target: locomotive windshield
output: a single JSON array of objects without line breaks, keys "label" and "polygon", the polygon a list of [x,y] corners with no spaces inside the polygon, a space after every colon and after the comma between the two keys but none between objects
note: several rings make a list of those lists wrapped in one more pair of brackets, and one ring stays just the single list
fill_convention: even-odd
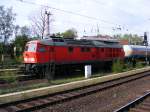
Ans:
[{"label": "locomotive windshield", "polygon": [[33,44],[29,44],[27,46],[26,44],[25,51],[34,52],[36,51],[36,46],[38,45],[31,43]]}]

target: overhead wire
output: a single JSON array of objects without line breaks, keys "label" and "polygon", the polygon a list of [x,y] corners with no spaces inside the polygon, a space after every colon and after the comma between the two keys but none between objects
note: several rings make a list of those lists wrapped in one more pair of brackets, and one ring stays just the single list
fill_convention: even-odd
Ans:
[{"label": "overhead wire", "polygon": [[116,25],[118,24],[108,21],[98,18],[85,15],[78,13],[66,10],[58,8],[53,7],[48,5],[37,4],[37,3],[25,0],[17,0],[15,1],[20,1],[20,2],[34,5],[39,5],[40,6],[49,8],[55,10],[59,11],[70,14],[75,15],[86,18],[93,20],[101,21],[101,22],[114,25]]},{"label": "overhead wire", "polygon": [[[124,12],[129,14],[134,17],[136,16],[140,16],[138,15],[136,15],[130,12],[124,11],[122,8],[118,7],[112,7],[114,8],[118,10],[119,10],[119,11],[124,13]],[[104,2],[102,2],[98,0],[89,0],[96,3],[97,4],[101,5],[103,7],[107,8],[107,7]],[[122,25],[122,30],[123,30],[127,31],[132,30],[128,28],[128,25],[122,24],[121,27]],[[145,19],[142,21],[147,21],[148,19],[145,20]]]},{"label": "overhead wire", "polygon": [[[89,16],[74,12],[62,9],[53,7],[49,5],[38,4],[34,2],[25,0],[17,0],[15,1],[19,1],[19,2],[28,4],[33,5],[37,5],[43,7],[49,8],[54,10],[59,11],[61,12],[70,14],[83,17],[89,19],[94,20],[98,20],[96,21],[105,23],[109,24],[114,25],[116,26],[109,27],[110,28],[108,29],[112,28],[110,29],[114,31],[119,29],[123,30],[123,28],[121,28],[122,25],[112,22],[108,21],[98,18]],[[100,24],[100,27],[105,29],[108,28],[108,27],[102,27]],[[96,0],[97,3],[101,4],[103,3],[101,3]],[[115,29],[115,30],[112,29],[116,28]]]}]

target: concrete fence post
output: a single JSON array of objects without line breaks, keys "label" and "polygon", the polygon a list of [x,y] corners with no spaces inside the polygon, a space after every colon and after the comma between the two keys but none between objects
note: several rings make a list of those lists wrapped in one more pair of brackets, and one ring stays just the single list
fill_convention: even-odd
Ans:
[{"label": "concrete fence post", "polygon": [[91,65],[85,65],[85,78],[90,78],[92,73],[91,70]]}]

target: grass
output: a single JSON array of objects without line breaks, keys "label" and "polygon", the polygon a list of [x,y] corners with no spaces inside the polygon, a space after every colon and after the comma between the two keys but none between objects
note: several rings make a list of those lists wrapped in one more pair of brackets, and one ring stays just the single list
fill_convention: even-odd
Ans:
[{"label": "grass", "polygon": [[82,80],[86,79],[82,76],[80,77],[75,77],[69,78],[59,79],[51,81],[51,84],[54,85],[62,84],[71,82],[76,81]]},{"label": "grass", "polygon": [[16,72],[9,71],[5,71],[5,72],[0,73],[0,80],[2,80],[8,83],[16,83],[17,81],[17,79]]},{"label": "grass", "polygon": [[0,67],[4,69],[11,68],[15,68],[11,66],[14,65],[18,65],[22,64],[23,58],[22,56],[19,57],[17,57],[13,59],[5,59],[4,62],[0,62]]},{"label": "grass", "polygon": [[123,61],[119,60],[117,60],[113,62],[112,68],[112,72],[115,73],[123,72],[123,64],[124,66]]},{"label": "grass", "polygon": [[141,62],[142,63],[136,63],[136,68],[141,68],[147,66],[146,64]]},{"label": "grass", "polygon": [[78,77],[74,78],[60,79],[54,80],[49,83],[48,82],[38,83],[30,85],[26,85],[26,86],[19,84],[19,86],[16,82],[16,86],[11,88],[4,88],[0,89],[0,94],[4,94],[13,92],[17,92],[25,90],[36,89],[37,88],[50,86],[55,85],[61,84],[68,83],[73,81],[84,80],[84,77]]},{"label": "grass", "polygon": [[3,94],[9,93],[22,91],[25,90],[36,89],[37,88],[49,86],[49,84],[47,83],[37,83],[39,84],[34,84],[26,86],[22,85],[17,85],[16,83],[16,87],[8,88],[6,88],[0,89],[0,95]]},{"label": "grass", "polygon": [[130,70],[141,68],[146,66],[148,66],[144,64],[146,63],[139,62],[138,61],[134,67],[132,64],[133,63],[128,63],[124,64],[122,61],[118,60],[117,60],[113,63],[112,68],[112,72],[115,73],[126,72]]},{"label": "grass", "polygon": [[[24,86],[24,85],[19,84],[19,86],[16,82],[16,86],[11,88],[1,88],[0,90],[0,94],[4,94],[13,92],[17,92],[25,90],[36,89],[37,88],[50,86],[55,85],[67,83],[75,81],[84,80],[85,80],[84,75],[78,75],[80,76],[68,77],[60,79],[56,79],[52,81],[49,82],[51,83],[46,82],[40,83],[29,85]],[[96,74],[92,75],[92,79],[93,78],[105,75],[106,74],[101,73],[100,74]]]}]

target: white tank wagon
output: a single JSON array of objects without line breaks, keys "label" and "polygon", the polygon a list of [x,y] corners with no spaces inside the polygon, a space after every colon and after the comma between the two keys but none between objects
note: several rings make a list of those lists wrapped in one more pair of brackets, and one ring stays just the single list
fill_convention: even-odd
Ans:
[{"label": "white tank wagon", "polygon": [[148,45],[146,49],[146,46],[134,45],[124,45],[123,47],[126,59],[127,58],[141,58],[146,57],[147,54],[147,57],[150,57],[150,48]]}]

